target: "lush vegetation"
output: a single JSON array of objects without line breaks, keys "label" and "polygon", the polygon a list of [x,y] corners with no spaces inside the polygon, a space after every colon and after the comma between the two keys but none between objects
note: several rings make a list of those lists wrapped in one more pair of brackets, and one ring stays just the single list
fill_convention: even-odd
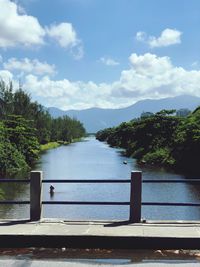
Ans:
[{"label": "lush vegetation", "polygon": [[53,119],[45,108],[36,102],[31,101],[30,95],[25,92],[20,88],[14,92],[12,84],[13,83],[7,84],[0,80],[0,175],[13,174],[21,170],[28,170],[31,165],[38,159],[41,149],[41,145],[43,145],[42,149],[51,147],[51,145],[46,145],[52,141],[54,145],[64,142],[69,143],[73,141],[74,139],[79,138],[85,135],[85,130],[82,124],[75,119],[72,119],[67,116],[61,118]]},{"label": "lush vegetation", "polygon": [[200,172],[199,166],[200,154],[200,107],[186,117],[181,117],[175,116],[175,110],[163,110],[155,114],[150,114],[147,116],[142,116],[141,118],[119,125],[118,127],[110,128],[100,131],[96,134],[96,138],[102,141],[107,141],[111,146],[124,148],[127,155],[137,158],[140,163],[147,164],[151,164],[182,169],[182,170],[192,172]]},{"label": "lush vegetation", "polygon": [[49,142],[45,144],[41,144],[40,147],[41,151],[44,151],[50,149],[56,148],[60,146],[60,142]]}]

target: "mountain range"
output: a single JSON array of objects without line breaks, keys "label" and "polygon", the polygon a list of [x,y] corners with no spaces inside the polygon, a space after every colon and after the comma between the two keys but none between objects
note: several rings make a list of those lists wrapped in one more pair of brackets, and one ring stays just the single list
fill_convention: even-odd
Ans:
[{"label": "mountain range", "polygon": [[70,117],[76,118],[82,122],[88,133],[94,133],[102,129],[110,127],[116,126],[125,121],[129,121],[134,118],[140,117],[141,113],[146,112],[151,112],[155,113],[163,109],[174,109],[178,110],[184,108],[186,108],[192,111],[198,106],[200,105],[200,97],[198,97],[187,95],[182,95],[180,96],[160,99],[156,100],[148,99],[139,101],[132,105],[125,108],[115,109],[111,109],[93,108],[82,110],[66,110],[66,111],[53,107],[49,107],[48,110],[52,117],[56,118],[60,116],[68,115]]}]

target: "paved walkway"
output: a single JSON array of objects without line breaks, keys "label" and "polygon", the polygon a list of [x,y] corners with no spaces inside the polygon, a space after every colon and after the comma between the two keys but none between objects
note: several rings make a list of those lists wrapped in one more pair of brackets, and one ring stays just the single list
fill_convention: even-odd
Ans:
[{"label": "paved walkway", "polygon": [[200,249],[200,223],[158,223],[152,222],[137,224],[130,224],[127,222],[105,222],[101,221],[93,222],[68,222],[66,221],[45,219],[38,222],[22,221],[7,221],[5,220],[0,222],[0,246],[3,247],[58,247],[81,248],[124,248],[147,249],[151,248],[156,249],[174,249],[178,248],[191,249]]}]

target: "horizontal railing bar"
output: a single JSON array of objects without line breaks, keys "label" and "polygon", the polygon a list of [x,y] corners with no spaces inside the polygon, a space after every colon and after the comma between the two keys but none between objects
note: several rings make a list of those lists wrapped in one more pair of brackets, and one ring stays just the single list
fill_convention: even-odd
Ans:
[{"label": "horizontal railing bar", "polygon": [[42,204],[47,205],[45,204],[50,205],[54,204],[59,205],[130,205],[130,202],[104,202],[100,201],[102,202],[97,201],[93,202],[94,201],[42,201]]},{"label": "horizontal railing bar", "polygon": [[[115,202],[109,201],[111,202],[97,201],[57,201],[42,201],[42,204],[55,205],[55,204],[60,205],[60,204],[67,205],[130,205],[130,202]],[[200,203],[174,203],[156,202],[142,202],[142,205],[147,206],[187,206],[200,207]],[[0,204],[8,205],[15,204],[30,204],[30,201],[14,201],[11,200],[7,201],[0,201]]]},{"label": "horizontal railing bar", "polygon": [[142,180],[143,183],[199,183],[200,185],[200,179],[189,179],[187,180],[177,179],[176,180],[174,179],[175,180],[171,179],[173,180],[169,179],[162,179],[164,180],[156,179],[152,180],[154,179],[149,180],[151,179],[147,180]]},{"label": "horizontal railing bar", "polygon": [[[49,179],[45,180],[42,180],[42,183],[130,183],[130,179],[88,179],[85,180],[81,179],[82,180],[78,179]],[[147,180],[142,180],[143,183],[195,183],[200,184],[200,179],[190,179],[186,180],[178,179],[175,180],[167,179],[162,180],[158,179],[145,179]],[[30,179],[0,179],[0,183],[30,183]]]},{"label": "horizontal railing bar", "polygon": [[69,179],[65,180],[59,179],[58,180],[54,179],[49,179],[47,180],[42,180],[42,183],[130,183],[130,179],[127,180],[123,179],[117,179],[119,180],[115,179],[91,179],[82,180],[78,179],[80,180],[75,179],[77,180]]},{"label": "horizontal railing bar", "polygon": [[0,206],[1,204],[5,205],[18,204],[30,204],[30,201],[0,201]]},{"label": "horizontal railing bar", "polygon": [[151,206],[187,206],[200,207],[200,203],[173,203],[157,202],[142,202],[142,205]]},{"label": "horizontal railing bar", "polygon": [[0,179],[0,183],[30,183],[30,179]]}]

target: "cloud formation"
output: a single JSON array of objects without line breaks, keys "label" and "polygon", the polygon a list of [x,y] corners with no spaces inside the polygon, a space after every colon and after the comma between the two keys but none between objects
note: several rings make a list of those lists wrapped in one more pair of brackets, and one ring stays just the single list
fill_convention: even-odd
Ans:
[{"label": "cloud formation", "polygon": [[116,96],[123,98],[125,97],[140,100],[138,99],[151,98],[159,98],[179,95],[184,94],[189,94],[193,95],[200,96],[200,71],[192,70],[188,71],[181,67],[177,67],[173,65],[169,57],[159,57],[155,54],[147,53],[143,55],[138,55],[133,53],[129,58],[131,64],[131,68],[127,70],[122,71],[120,79],[112,92]]},{"label": "cloud formation", "polygon": [[37,59],[33,59],[33,60],[26,58],[19,60],[15,58],[10,58],[7,62],[3,63],[3,67],[7,70],[14,71],[18,71],[28,73],[32,73],[38,75],[43,75],[48,74],[50,75],[55,74],[55,65],[49,65],[49,64],[45,62],[41,62]]},{"label": "cloud formation", "polygon": [[141,31],[136,33],[136,40],[142,42],[147,43],[151,48],[162,47],[166,47],[171,45],[180,44],[181,42],[181,38],[182,32],[179,31],[175,29],[170,29],[168,28],[162,31],[160,36],[156,38],[155,36],[148,36],[145,32],[141,32]]},{"label": "cloud formation", "polygon": [[77,44],[78,41],[76,33],[71,23],[61,23],[57,25],[51,25],[51,26],[46,28],[47,35],[51,37],[57,41],[61,47],[68,48],[73,46]]},{"label": "cloud formation", "polygon": [[0,0],[0,5],[1,9],[0,14],[0,47],[6,48],[15,46],[20,45],[27,46],[36,45],[40,45],[44,44],[45,31],[38,21],[35,17],[24,14],[20,14],[18,7],[15,3],[8,0]]},{"label": "cloud formation", "polygon": [[101,57],[99,61],[108,66],[116,66],[120,64],[119,62],[109,57]]},{"label": "cloud formation", "polygon": [[74,57],[77,60],[82,58],[84,53],[83,50],[82,42],[78,39],[77,34],[71,23],[63,22],[63,23],[51,25],[50,27],[46,27],[46,34],[53,39],[62,47],[68,49],[70,49],[71,53]]},{"label": "cloud formation", "polygon": [[25,79],[24,88],[30,92],[30,93],[38,98],[38,97],[48,103],[48,106],[56,106],[65,109],[73,108],[80,109],[89,108],[94,105],[98,107],[106,106],[110,106],[110,100],[105,96],[109,96],[110,88],[105,84],[97,84],[91,81],[87,82],[78,81],[72,82],[67,79],[59,80],[53,80],[49,78],[51,77],[46,76],[39,78],[34,75],[27,75]]},{"label": "cloud formation", "polygon": [[16,3],[9,0],[0,0],[0,48],[7,48],[19,46],[34,47],[40,45],[44,45],[48,35],[48,37],[57,41],[57,42],[62,48],[69,49],[71,53],[75,59],[79,59],[83,57],[83,46],[81,40],[78,39],[77,34],[72,24],[67,22],[63,22],[57,25],[55,24],[50,26],[42,27],[37,18],[26,14],[24,9],[23,9],[18,5]]},{"label": "cloud formation", "polygon": [[181,67],[177,67],[173,65],[169,57],[160,57],[154,54],[148,53],[140,55],[134,53],[129,56],[130,68],[122,71],[119,79],[111,83],[102,83],[98,84],[92,81],[86,82],[78,81],[72,82],[66,79],[62,80],[52,80],[47,76],[41,78],[31,75],[26,76],[24,87],[30,90],[32,94],[45,99],[49,106],[55,105],[58,107],[66,109],[79,109],[92,107],[94,106],[104,108],[115,108],[124,107],[132,104],[137,101],[147,98],[152,98],[156,99],[184,94],[188,94],[200,96],[200,71],[193,70],[189,71]]},{"label": "cloud formation", "polygon": [[[64,109],[83,109],[92,107],[111,108],[118,108],[128,106],[140,100],[150,98],[155,99],[186,94],[194,95],[200,97],[200,70],[187,70],[181,67],[173,65],[169,57],[160,57],[154,54],[150,53],[140,55],[133,53],[129,56],[130,68],[122,71],[119,78],[115,81],[111,83],[96,83],[92,81],[85,82],[81,81],[71,81],[67,78],[58,80],[52,79],[49,75],[41,76],[30,74],[24,76],[23,87],[26,91],[31,92],[32,98],[47,106],[55,106]],[[17,77],[7,70],[0,70],[0,77],[7,77],[7,79],[11,79]]]}]

